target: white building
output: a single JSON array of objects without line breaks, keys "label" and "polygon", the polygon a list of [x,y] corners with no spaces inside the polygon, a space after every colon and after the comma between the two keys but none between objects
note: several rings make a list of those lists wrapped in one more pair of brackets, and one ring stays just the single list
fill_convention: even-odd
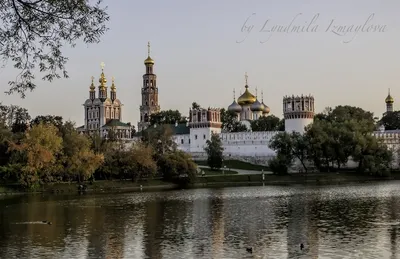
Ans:
[{"label": "white building", "polygon": [[104,73],[104,65],[102,62],[102,70],[99,81],[98,90],[98,95],[96,98],[96,94],[94,82],[94,77],[92,77],[92,81],[89,92],[89,97],[83,105],[84,107],[84,125],[76,129],[81,133],[90,134],[97,133],[106,138],[111,130],[115,133],[118,138],[132,138],[132,127],[128,124],[122,122],[122,109],[123,105],[117,97],[117,93],[114,78],[112,79],[112,83],[109,97],[108,94],[107,80]]}]

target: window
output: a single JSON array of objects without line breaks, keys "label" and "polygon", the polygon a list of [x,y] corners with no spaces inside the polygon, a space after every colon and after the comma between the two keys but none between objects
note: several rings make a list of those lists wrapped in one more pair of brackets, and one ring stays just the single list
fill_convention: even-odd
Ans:
[{"label": "window", "polygon": [[181,144],[184,144],[184,140],[182,138],[181,140]]},{"label": "window", "polygon": [[197,135],[195,135],[195,139],[197,140]]},{"label": "window", "polygon": [[190,145],[190,138],[188,142]]},{"label": "window", "polygon": [[206,139],[206,135],[204,133],[203,138],[204,139]]}]

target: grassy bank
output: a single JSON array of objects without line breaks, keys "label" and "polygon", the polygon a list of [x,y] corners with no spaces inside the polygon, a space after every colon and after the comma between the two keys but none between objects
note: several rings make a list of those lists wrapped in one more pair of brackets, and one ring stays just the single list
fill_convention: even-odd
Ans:
[{"label": "grassy bank", "polygon": [[[245,170],[262,171],[262,170],[266,171],[270,171],[270,168],[266,166],[258,165],[256,165],[249,163],[237,160],[224,160],[224,165],[228,168]],[[207,161],[195,161],[195,163],[201,166],[208,166],[208,165]]]},{"label": "grassy bank", "polygon": [[[286,175],[264,175],[264,181],[260,173],[247,175],[235,174],[223,174],[210,171],[212,172],[203,176],[198,176],[195,183],[190,186],[194,188],[201,187],[216,187],[233,186],[266,185],[285,185],[300,184],[304,185],[311,184],[317,184],[326,185],[330,184],[355,183],[384,180],[400,180],[400,172],[394,172],[389,177],[372,176],[353,172],[331,173],[298,174]],[[96,181],[92,184],[86,184],[88,193],[113,193],[124,192],[147,191],[155,191],[170,190],[180,188],[178,185],[163,181],[159,179],[145,180],[147,181],[134,182],[127,180],[122,181],[118,180],[110,181],[104,180],[100,181]],[[35,192],[56,193],[76,193],[78,190],[78,183],[56,183],[44,185]],[[22,193],[23,191],[17,184],[11,185],[0,185],[0,194]]]}]

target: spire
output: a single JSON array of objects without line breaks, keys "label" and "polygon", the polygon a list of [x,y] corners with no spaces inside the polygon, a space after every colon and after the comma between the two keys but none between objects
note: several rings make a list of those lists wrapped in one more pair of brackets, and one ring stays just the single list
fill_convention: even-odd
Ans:
[{"label": "spire", "polygon": [[256,99],[258,96],[258,91],[257,87],[255,88],[256,94]]},{"label": "spire", "polygon": [[248,76],[246,71],[245,74],[245,87],[248,88]]},{"label": "spire", "polygon": [[111,91],[115,92],[116,90],[115,81],[115,77],[112,77],[112,80]]},{"label": "spire", "polygon": [[151,51],[150,47],[150,43],[149,41],[147,45],[148,49],[148,56],[146,60],[145,59],[144,63],[147,67],[147,65],[152,65],[154,64],[154,60],[150,57],[150,49]]},{"label": "spire", "polygon": [[261,92],[262,104],[263,102],[263,91],[261,91]]},{"label": "spire", "polygon": [[233,96],[234,102],[236,100],[235,93],[235,89],[233,89]]},{"label": "spire", "polygon": [[90,91],[95,91],[94,78],[92,75],[91,80]]},{"label": "spire", "polygon": [[105,65],[104,62],[101,62],[100,67],[101,65],[101,70],[102,70],[99,81],[100,85],[99,87],[103,87],[102,88],[106,87],[106,85],[107,81],[105,76],[104,73],[104,69]]}]

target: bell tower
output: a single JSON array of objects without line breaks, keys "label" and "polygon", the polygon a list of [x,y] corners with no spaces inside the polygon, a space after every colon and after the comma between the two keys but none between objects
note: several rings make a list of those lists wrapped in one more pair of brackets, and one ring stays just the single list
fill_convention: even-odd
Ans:
[{"label": "bell tower", "polygon": [[160,107],[158,101],[158,94],[157,77],[154,73],[154,60],[150,56],[150,42],[148,42],[148,56],[144,63],[146,72],[143,76],[143,85],[141,89],[142,101],[140,108],[140,120],[138,124],[138,131],[142,131],[148,127],[150,123],[150,115],[160,112]]}]

